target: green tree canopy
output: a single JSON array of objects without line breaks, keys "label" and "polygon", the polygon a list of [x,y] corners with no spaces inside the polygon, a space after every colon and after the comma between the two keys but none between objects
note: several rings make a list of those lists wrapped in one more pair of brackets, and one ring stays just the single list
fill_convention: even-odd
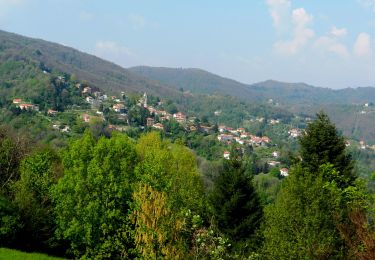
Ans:
[{"label": "green tree canopy", "polygon": [[218,175],[214,181],[214,187],[210,194],[210,200],[213,212],[218,228],[221,231],[235,241],[245,240],[252,237],[262,221],[263,211],[259,198],[253,185],[253,178],[251,174],[247,174],[241,162],[235,158],[224,162],[224,170]]},{"label": "green tree canopy", "polygon": [[325,113],[321,112],[317,114],[317,119],[307,126],[306,131],[300,139],[300,151],[303,166],[308,168],[311,173],[318,172],[320,166],[327,163],[332,164],[339,173],[340,178],[336,180],[342,188],[353,184],[357,176],[353,172],[353,162],[350,155],[345,150],[346,146],[344,137],[339,134],[334,124],[329,119]]},{"label": "green tree canopy", "polygon": [[307,172],[300,166],[293,169],[289,177],[284,180],[283,187],[276,200],[275,204],[272,204],[265,208],[264,251],[264,255],[269,259],[320,259],[339,258],[344,256],[342,249],[344,244],[336,227],[335,217],[340,211],[337,195],[331,191],[324,180],[324,175],[335,174],[335,169],[330,165],[322,167],[320,171],[313,174]]},{"label": "green tree canopy", "polygon": [[53,193],[56,206],[57,235],[61,238],[69,241],[73,252],[77,257],[82,256],[88,257],[113,258],[127,257],[132,246],[132,239],[128,216],[132,194],[132,180],[134,180],[134,168],[137,162],[137,157],[134,145],[125,135],[116,134],[109,139],[103,137],[96,141],[90,133],[86,132],[82,139],[73,142],[63,154],[64,176],[56,186]]},{"label": "green tree canopy", "polygon": [[32,245],[32,247],[45,249],[50,246],[54,236],[54,228],[55,230],[53,208],[51,201],[50,188],[56,183],[61,174],[61,170],[60,159],[54,150],[48,147],[38,149],[24,159],[21,164],[20,171],[20,180],[16,182],[14,187],[15,195],[14,201],[21,211],[23,226],[23,238],[26,244]]}]

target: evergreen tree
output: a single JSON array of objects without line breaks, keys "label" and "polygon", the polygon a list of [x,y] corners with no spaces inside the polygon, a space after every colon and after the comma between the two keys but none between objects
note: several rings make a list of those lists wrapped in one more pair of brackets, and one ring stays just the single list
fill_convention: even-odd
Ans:
[{"label": "evergreen tree", "polygon": [[214,181],[214,187],[210,195],[210,201],[212,206],[213,214],[217,223],[218,228],[225,234],[230,237],[233,241],[237,242],[246,240],[252,237],[259,226],[263,215],[263,210],[261,206],[260,200],[256,192],[252,182],[253,178],[251,174],[246,174],[246,171],[241,162],[236,158],[224,162],[224,170],[218,175]]},{"label": "evergreen tree", "polygon": [[303,166],[308,168],[309,172],[314,173],[318,172],[320,166],[327,163],[333,164],[339,174],[336,180],[339,186],[343,188],[353,184],[356,176],[353,172],[353,162],[350,155],[346,153],[345,138],[339,134],[335,126],[324,112],[318,112],[316,120],[309,124],[304,135],[299,140],[301,146],[300,151]]}]

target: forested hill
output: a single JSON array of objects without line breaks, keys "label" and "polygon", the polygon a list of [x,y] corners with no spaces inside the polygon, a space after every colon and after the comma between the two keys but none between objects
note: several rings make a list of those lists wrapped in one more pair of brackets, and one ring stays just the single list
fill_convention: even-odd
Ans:
[{"label": "forested hill", "polygon": [[178,68],[150,67],[146,66],[130,67],[129,70],[139,75],[158,81],[171,87],[186,91],[190,91],[194,93],[207,94],[219,93],[233,96],[243,98],[249,101],[253,101],[266,98],[259,92],[258,94],[246,85],[234,80],[222,77],[203,70],[190,68],[186,69]]},{"label": "forested hill", "polygon": [[164,96],[173,97],[180,95],[180,92],[165,87],[161,84],[135,74],[113,63],[106,61],[95,56],[84,53],[72,48],[43,40],[30,38],[7,32],[0,30],[0,62],[4,63],[8,61],[17,61],[37,64],[43,67],[47,70],[52,69],[72,75],[76,75],[77,79],[81,81],[86,81],[93,86],[101,89],[109,93],[113,93],[121,91],[136,92],[147,92],[151,94],[156,94]]},{"label": "forested hill", "polygon": [[264,96],[275,99],[282,103],[305,104],[361,104],[369,102],[375,102],[375,87],[369,87],[347,88],[335,90],[328,88],[317,87],[302,83],[288,83],[271,80],[262,82],[253,84],[249,86],[253,90]]},{"label": "forested hill", "polygon": [[216,93],[227,94],[245,99],[249,101],[256,100],[265,100],[272,99],[283,104],[345,104],[375,102],[375,88],[371,87],[348,88],[336,90],[308,85],[304,83],[287,83],[270,80],[250,85],[248,85],[207,72],[199,69],[190,69],[150,67],[142,66],[130,68],[131,71],[146,77],[176,88],[182,88],[193,92],[209,94]]}]

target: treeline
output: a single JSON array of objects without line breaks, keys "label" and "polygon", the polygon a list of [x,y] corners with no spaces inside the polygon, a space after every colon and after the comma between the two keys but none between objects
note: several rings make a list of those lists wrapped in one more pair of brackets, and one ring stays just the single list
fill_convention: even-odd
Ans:
[{"label": "treeline", "polygon": [[143,135],[136,141],[122,134],[113,132],[110,137],[97,137],[86,131],[82,137],[71,141],[67,147],[58,151],[51,148],[33,143],[27,139],[4,129],[0,131],[0,245],[31,251],[42,251],[57,255],[76,258],[117,259],[131,258],[150,259],[226,259],[230,258],[273,259],[375,259],[375,237],[371,201],[371,194],[366,193],[365,185],[355,174],[353,161],[346,152],[344,139],[337,131],[326,115],[321,113],[307,129],[306,133],[300,140],[300,157],[294,159],[294,165],[289,177],[284,179],[276,199],[265,203],[254,183],[251,167],[233,152],[230,160],[225,160],[209,170],[212,177],[210,185],[203,181],[202,175],[208,175],[198,168],[195,154],[177,141],[173,143],[162,139],[159,134],[153,132]]}]

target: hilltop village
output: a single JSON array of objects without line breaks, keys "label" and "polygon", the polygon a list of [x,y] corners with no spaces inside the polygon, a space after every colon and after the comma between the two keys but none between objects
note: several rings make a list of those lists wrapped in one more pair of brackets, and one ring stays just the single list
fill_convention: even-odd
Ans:
[{"label": "hilltop village", "polygon": [[[109,95],[101,90],[82,83],[72,83],[65,80],[65,76],[58,76],[56,80],[61,84],[65,84],[73,90],[79,97],[80,102],[59,110],[54,107],[45,107],[43,112],[38,105],[20,97],[13,97],[12,106],[22,111],[33,112],[47,119],[50,123],[51,129],[67,135],[81,131],[86,127],[95,125],[103,127],[108,131],[118,131],[123,132],[136,131],[141,132],[154,130],[159,131],[172,139],[183,136],[188,136],[186,142],[191,143],[190,147],[197,151],[198,155],[205,155],[200,144],[196,144],[198,139],[209,140],[211,152],[208,159],[229,159],[233,156],[241,156],[255,152],[262,163],[258,168],[258,172],[267,172],[273,169],[278,171],[278,175],[282,177],[288,176],[290,160],[286,157],[290,156],[281,143],[288,142],[295,148],[297,138],[304,132],[303,128],[296,127],[291,124],[285,124],[278,118],[265,119],[264,117],[254,117],[247,124],[266,124],[273,130],[276,140],[264,134],[257,134],[244,127],[233,128],[219,122],[210,124],[208,120],[203,120],[192,114],[188,115],[182,111],[178,111],[177,107],[168,100],[163,100],[158,97],[150,96],[145,93],[141,95],[135,95],[122,92],[118,95]],[[367,145],[361,140],[357,145],[359,149],[375,149]],[[308,123],[312,118],[304,118],[299,120]],[[220,115],[221,111],[215,111],[213,117]],[[349,147],[353,141],[347,141]],[[47,70],[42,72],[48,74]]]}]

